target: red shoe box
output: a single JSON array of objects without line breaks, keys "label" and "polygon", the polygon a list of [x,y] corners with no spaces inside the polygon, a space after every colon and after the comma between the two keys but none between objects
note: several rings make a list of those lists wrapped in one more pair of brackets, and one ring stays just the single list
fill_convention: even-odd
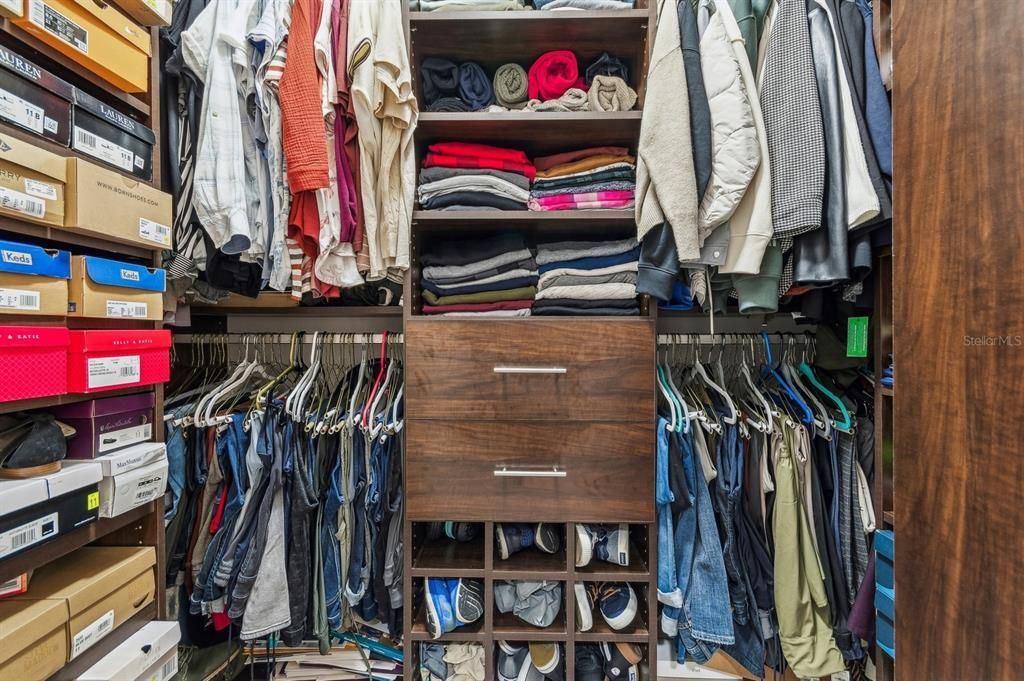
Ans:
[{"label": "red shoe box", "polygon": [[171,343],[171,332],[166,330],[87,330],[70,332],[70,347],[68,355],[68,391],[74,393],[91,393],[168,382],[170,375],[169,351]]},{"label": "red shoe box", "polygon": [[8,326],[0,328],[0,402],[19,400],[64,394],[68,392],[68,360],[69,330],[61,327]]}]

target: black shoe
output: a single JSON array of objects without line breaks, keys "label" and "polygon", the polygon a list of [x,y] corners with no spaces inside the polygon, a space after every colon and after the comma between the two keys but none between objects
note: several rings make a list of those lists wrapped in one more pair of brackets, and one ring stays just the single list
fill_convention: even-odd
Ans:
[{"label": "black shoe", "polygon": [[48,414],[35,414],[19,413],[0,417],[0,478],[27,478],[56,472],[61,469],[61,463],[66,455],[66,438],[76,433],[74,429],[55,420],[53,416]]},{"label": "black shoe", "polygon": [[555,554],[560,550],[561,546],[560,536],[556,526],[549,523],[538,523],[534,530],[534,543],[538,549],[549,554]]},{"label": "black shoe", "polygon": [[510,556],[534,544],[534,535],[532,527],[523,523],[499,523],[494,526],[501,560],[508,560]]},{"label": "black shoe", "polygon": [[483,582],[477,579],[451,578],[447,580],[449,598],[454,615],[459,627],[480,620],[483,614]]},{"label": "black shoe", "polygon": [[608,681],[635,681],[639,678],[637,665],[643,660],[642,650],[633,643],[601,643],[601,650],[604,661],[604,672],[607,677]]},{"label": "black shoe", "polygon": [[576,681],[604,681],[604,658],[597,644],[577,644],[575,647],[575,677]]},{"label": "black shoe", "polygon": [[460,543],[466,543],[471,541],[479,535],[479,525],[475,523],[453,522],[444,522],[444,534],[448,537]]}]

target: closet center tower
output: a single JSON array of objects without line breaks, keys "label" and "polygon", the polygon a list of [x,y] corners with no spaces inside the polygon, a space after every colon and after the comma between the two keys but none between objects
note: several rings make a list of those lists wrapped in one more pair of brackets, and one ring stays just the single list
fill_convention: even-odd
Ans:
[{"label": "closet center tower", "polygon": [[[445,641],[473,641],[485,646],[487,681],[495,678],[495,647],[497,640],[563,642],[569,679],[574,678],[574,648],[578,643],[630,641],[644,648],[643,680],[656,677],[656,556],[654,491],[656,309],[642,300],[640,317],[574,317],[456,318],[422,315],[419,256],[433,240],[520,231],[535,241],[623,239],[637,234],[632,207],[626,210],[566,211],[414,211],[412,227],[412,265],[405,289],[404,329],[406,334],[405,585],[406,677],[416,671],[419,642],[431,638],[424,624],[424,578],[472,577],[484,581],[485,614],[478,626],[459,628],[444,637]],[[637,147],[650,45],[657,9],[640,0],[634,10],[607,12],[406,12],[414,87],[421,88],[420,67],[427,56],[477,61],[490,73],[506,62],[528,65],[545,51],[572,50],[583,64],[609,51],[628,63],[639,98],[636,110],[623,112],[426,112],[421,109],[415,135],[418,168],[429,144],[449,141],[476,142],[520,149],[532,157],[600,145]],[[596,626],[584,634],[575,622],[575,582],[628,581],[637,593],[641,611],[634,624],[622,632]],[[494,583],[515,580],[562,582],[562,613],[551,627],[536,629],[494,608]],[[565,548],[554,556],[520,554],[525,560],[503,562],[496,557],[495,524],[505,522],[551,522],[564,528]],[[577,569],[575,558],[575,523],[628,523],[631,545],[629,566],[598,562]],[[481,542],[438,549],[424,540],[428,523],[444,521],[484,523]]]}]

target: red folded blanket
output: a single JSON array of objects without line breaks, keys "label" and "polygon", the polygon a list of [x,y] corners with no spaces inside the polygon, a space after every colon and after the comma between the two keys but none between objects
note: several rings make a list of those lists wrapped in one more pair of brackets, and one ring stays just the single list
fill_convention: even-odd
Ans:
[{"label": "red folded blanket", "polygon": [[573,52],[566,50],[554,50],[541,55],[531,66],[528,73],[528,94],[530,99],[550,100],[560,98],[571,86],[583,90],[587,90],[587,85],[579,76],[577,59]]},{"label": "red folded blanket", "polygon": [[428,152],[422,166],[429,167],[435,166],[457,168],[483,168],[501,170],[518,173],[523,175],[532,181],[536,176],[536,170],[532,164],[520,162],[483,158],[472,156],[454,156],[432,153]]},{"label": "red folded blanket", "polygon": [[514,310],[527,309],[531,308],[533,304],[533,299],[528,300],[524,300],[502,301],[490,303],[470,303],[453,305],[437,306],[433,306],[423,303],[422,308],[422,314],[438,314],[452,312],[488,312],[502,310]]},{"label": "red folded blanket", "polygon": [[523,151],[519,150],[482,144],[461,142],[444,142],[429,145],[428,151],[441,155],[474,157],[522,163],[530,163],[529,159]]}]

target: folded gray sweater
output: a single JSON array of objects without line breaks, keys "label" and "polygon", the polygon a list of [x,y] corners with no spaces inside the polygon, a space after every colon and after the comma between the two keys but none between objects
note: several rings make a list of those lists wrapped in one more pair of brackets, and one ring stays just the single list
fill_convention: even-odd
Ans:
[{"label": "folded gray sweater", "polygon": [[611,256],[625,253],[637,247],[637,242],[635,238],[629,238],[618,241],[606,241],[602,242],[588,241],[568,241],[537,245],[537,265],[542,265],[554,262],[574,260],[584,258]]}]

